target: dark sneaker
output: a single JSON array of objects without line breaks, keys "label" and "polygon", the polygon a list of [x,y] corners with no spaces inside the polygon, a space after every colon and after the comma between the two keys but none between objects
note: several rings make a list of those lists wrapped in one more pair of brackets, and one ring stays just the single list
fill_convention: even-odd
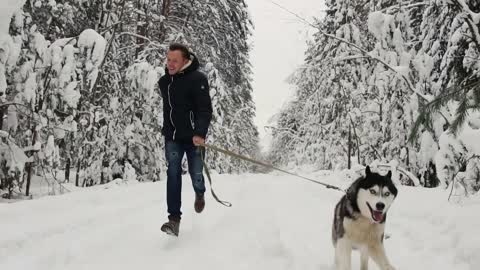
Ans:
[{"label": "dark sneaker", "polygon": [[170,235],[178,236],[179,235],[179,231],[180,221],[169,219],[169,221],[163,224],[160,230]]},{"label": "dark sneaker", "polygon": [[196,194],[195,202],[194,204],[194,208],[197,213],[201,213],[203,210],[205,206],[205,203],[204,194]]}]

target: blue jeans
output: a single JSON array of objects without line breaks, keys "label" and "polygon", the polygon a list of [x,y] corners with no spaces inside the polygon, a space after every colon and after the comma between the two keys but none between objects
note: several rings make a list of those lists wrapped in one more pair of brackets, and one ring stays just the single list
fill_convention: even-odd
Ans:
[{"label": "blue jeans", "polygon": [[167,163],[167,203],[169,218],[179,220],[182,214],[181,209],[182,176],[182,170],[181,165],[184,154],[187,153],[188,169],[192,182],[194,191],[198,194],[202,194],[206,191],[204,178],[202,173],[203,167],[201,150],[204,153],[203,147],[195,147],[192,142],[188,143],[177,142],[175,141],[165,140],[165,151]]}]

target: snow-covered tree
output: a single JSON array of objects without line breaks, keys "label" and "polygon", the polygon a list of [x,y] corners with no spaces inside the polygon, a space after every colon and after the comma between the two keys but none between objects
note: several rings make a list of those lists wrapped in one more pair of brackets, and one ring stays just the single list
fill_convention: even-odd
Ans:
[{"label": "snow-covered tree", "polygon": [[[306,52],[307,56],[304,66],[295,72],[294,83],[298,90],[294,99],[277,117],[271,154],[277,161],[313,164],[320,168],[345,167],[350,155],[355,154],[361,164],[369,164],[375,160],[387,162],[394,160],[420,177],[423,186],[447,185],[453,182],[459,171],[471,176],[475,175],[478,151],[470,145],[470,139],[466,134],[474,134],[478,128],[478,115],[473,113],[478,107],[478,86],[480,7],[478,1],[367,1],[327,1],[328,10],[318,26],[318,32]],[[470,182],[469,190],[477,189],[478,181],[474,178]],[[288,140],[292,147],[282,153],[282,145]],[[289,161],[285,160],[286,152],[294,152]],[[295,104],[301,104],[296,111],[291,108]],[[353,138],[348,143],[346,139],[353,134]],[[353,11],[355,16],[349,19]]]},{"label": "snow-covered tree", "polygon": [[[50,173],[60,169],[65,170],[66,181],[71,178],[70,168],[76,168],[76,185],[89,185],[108,182],[119,173],[113,171],[120,165],[122,173],[127,161],[135,170],[139,180],[157,180],[164,166],[163,143],[161,136],[161,104],[157,83],[164,70],[166,51],[170,42],[184,42],[201,59],[202,69],[209,76],[216,110],[209,141],[250,156],[257,152],[258,133],[253,123],[254,107],[251,96],[250,73],[247,39],[250,33],[250,24],[245,2],[219,1],[193,2],[189,1],[113,0],[75,1],[27,0],[12,20],[9,39],[3,40],[1,46],[8,52],[3,55],[0,70],[0,91],[5,94],[1,113],[7,120],[1,127],[36,159],[36,166],[42,166]],[[241,171],[252,169],[250,165],[231,160],[215,153],[208,153],[209,165],[221,172]]]}]

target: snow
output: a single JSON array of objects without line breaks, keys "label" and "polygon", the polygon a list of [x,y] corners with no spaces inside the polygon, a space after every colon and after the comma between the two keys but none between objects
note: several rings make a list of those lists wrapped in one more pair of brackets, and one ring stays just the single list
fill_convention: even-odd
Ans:
[{"label": "snow", "polygon": [[1,63],[0,66],[0,93],[3,97],[6,90],[7,86],[7,84],[5,74],[5,69],[3,65]]},{"label": "snow", "polygon": [[[75,68],[75,66],[76,62],[74,52],[75,54],[75,49],[73,45],[71,44],[67,44],[63,49],[63,55],[58,57],[62,57],[64,60],[64,64],[61,70],[59,78],[60,85],[64,85],[70,82],[75,73],[76,66]],[[58,69],[61,66],[57,66]]]},{"label": "snow", "polygon": [[10,22],[12,17],[14,13],[20,9],[23,5],[25,1],[26,0],[2,0],[2,7],[0,10],[0,40],[2,34],[7,34],[8,32]]},{"label": "snow", "polygon": [[421,163],[423,166],[427,166],[429,162],[434,160],[435,156],[438,151],[438,146],[431,134],[432,133],[424,131],[421,136],[421,140],[420,144],[421,146],[419,151],[420,153],[420,159]]},{"label": "snow", "polygon": [[480,24],[480,13],[476,13],[472,12],[471,14],[472,18],[474,24],[476,25]]},{"label": "snow", "polygon": [[44,36],[38,32],[37,32],[33,34],[33,40],[30,44],[31,47],[35,49],[38,54],[42,59],[46,57],[46,54],[48,50],[48,46],[50,45],[50,42],[46,40]]},{"label": "snow", "polygon": [[35,101],[36,97],[37,79],[35,78],[37,77],[35,72],[30,72],[28,78],[25,83],[25,87],[23,95],[27,103],[30,103]]},{"label": "snow", "polygon": [[45,147],[44,153],[46,158],[51,162],[53,162],[53,158],[55,150],[54,136],[53,135],[49,135],[47,141],[47,143]]},{"label": "snow", "polygon": [[[12,39],[8,34],[9,27],[12,17],[24,4],[25,0],[2,0],[2,7],[0,10],[0,94],[6,93],[5,92],[7,85],[5,74],[7,68],[11,68],[15,65],[19,52],[19,46],[14,43]],[[21,16],[16,16],[17,20],[15,21],[18,25],[18,18]]]},{"label": "snow", "polygon": [[80,35],[78,39],[78,46],[82,51],[85,50],[87,51],[87,59],[91,61],[93,66],[97,66],[103,60],[106,43],[105,39],[93,29],[85,29]]},{"label": "snow", "polygon": [[427,81],[434,67],[434,58],[429,55],[423,52],[419,52],[415,58],[412,62],[415,68],[418,72],[419,79],[422,81]]},{"label": "snow", "polygon": [[14,133],[17,131],[18,125],[18,117],[17,110],[16,106],[10,105],[7,110],[7,130],[11,130],[12,133]]},{"label": "snow", "polygon": [[15,46],[13,41],[11,37],[9,35],[5,35],[0,32],[0,93],[4,93],[6,89],[7,85],[5,74],[6,69],[6,65],[11,66],[17,60],[11,56],[15,55],[14,51]]},{"label": "snow", "polygon": [[92,29],[85,29],[80,35],[78,39],[78,46],[81,52],[86,52],[86,56],[85,67],[88,72],[88,78],[90,82],[90,90],[91,92],[99,72],[98,68],[103,60],[106,47],[106,40],[98,33]]},{"label": "snow", "polygon": [[131,124],[127,126],[124,131],[124,135],[125,137],[130,139],[134,137],[135,133],[134,132],[135,127],[134,124]]},{"label": "snow", "polygon": [[78,82],[76,81],[69,83],[65,89],[64,88],[63,98],[66,103],[72,108],[77,108],[77,105],[81,96],[79,91],[75,90],[75,89],[77,86]]},{"label": "snow", "polygon": [[368,17],[368,28],[371,33],[378,39],[382,39],[383,35],[384,22],[385,20],[384,16],[381,12],[377,11],[375,12],[371,12]]},{"label": "snow", "polygon": [[154,93],[155,87],[159,79],[163,74],[160,70],[151,65],[147,62],[142,62],[134,64],[127,69],[126,78],[131,82],[130,85],[131,89],[138,90],[144,96],[145,100],[150,101],[152,100]]},{"label": "snow", "polygon": [[398,53],[402,53],[404,49],[404,41],[403,39],[401,30],[398,28],[397,27],[394,31],[393,40],[393,45],[394,45],[396,50]]},{"label": "snow", "polygon": [[[458,136],[458,138],[465,146],[468,150],[470,152],[476,155],[480,155],[480,143],[479,145],[478,140],[480,137],[480,130],[477,128],[472,128],[471,125],[465,124],[464,125],[461,131]],[[472,113],[472,115],[467,119],[466,123],[478,121],[479,117],[480,119],[480,115],[477,111],[476,113]]]},{"label": "snow", "polygon": [[[161,267],[167,269],[332,269],[331,221],[334,207],[342,194],[292,177],[274,173],[270,174],[213,175],[216,190],[221,198],[233,202],[233,208],[225,208],[214,202],[208,193],[206,211],[200,215],[194,214],[192,207],[194,195],[190,185],[184,185],[183,209],[184,213],[180,237],[176,239],[165,236],[158,230],[166,218],[165,180],[155,183],[139,183],[133,167],[127,161],[122,179],[116,179],[105,185],[82,189],[67,184],[69,189],[76,191],[61,196],[37,198],[12,204],[0,204],[0,269],[121,269]],[[445,269],[468,270],[477,269],[480,262],[478,251],[480,247],[479,218],[472,214],[480,211],[480,193],[449,203],[445,180],[439,189],[400,187],[400,195],[389,214],[386,245],[388,255],[397,269]],[[36,99],[37,78],[44,67],[51,65],[58,75],[58,87],[67,105],[76,107],[81,94],[77,91],[77,72],[86,69],[91,89],[98,75],[98,68],[104,58],[107,41],[91,28],[83,31],[78,38],[58,39],[51,44],[33,26],[29,34],[34,38],[29,45],[39,56],[16,67],[21,41],[6,35],[13,13],[15,26],[23,25],[23,14],[19,9],[24,1],[4,0],[0,14],[0,93],[6,90],[5,72],[18,67],[18,79],[26,81],[19,97],[31,101]],[[303,61],[306,41],[314,30],[268,1],[249,0],[255,27],[252,61],[255,75],[253,95],[257,106],[256,120],[261,137],[266,136],[264,126],[269,124],[269,118],[282,107],[294,90],[286,81],[291,72]],[[419,85],[428,83],[437,60],[432,57],[442,48],[437,40],[430,51],[412,55],[404,50],[407,40],[395,23],[403,19],[374,11],[368,18],[368,28],[378,40],[372,55],[387,62],[398,74],[409,78],[411,63],[419,73]],[[422,135],[419,159],[410,162],[426,163],[435,159],[439,178],[448,179],[460,166],[457,161],[459,154],[480,154],[480,116],[476,113],[471,115],[456,139],[444,132],[438,143],[427,132]],[[26,149],[44,150],[38,156],[52,164],[57,163],[60,156],[55,140],[63,138],[68,130],[75,132],[77,123],[71,116],[50,131],[35,144],[22,149],[13,143],[1,145],[0,152],[9,159],[11,169],[22,171],[28,159],[24,153]],[[131,66],[127,73],[132,91],[139,91],[149,102],[163,69],[143,62]],[[310,21],[310,16],[322,16],[323,1],[311,0],[291,1],[275,0]],[[345,188],[352,179],[337,173],[309,171],[307,176]],[[360,39],[360,30],[352,24],[340,29],[341,36],[358,43]],[[479,161],[473,160],[466,165],[466,172],[458,175],[456,179],[465,181],[480,168]],[[379,72],[375,78],[382,95],[386,93],[391,73]],[[384,167],[392,168],[396,180],[401,172],[420,184],[414,175],[401,168],[398,161],[393,160]],[[137,118],[134,123],[123,130],[124,136],[134,141],[142,123]],[[450,41],[455,45],[464,39],[468,26],[461,21]],[[17,112],[12,105],[8,110],[7,128],[14,130],[18,127]],[[406,111],[410,116],[409,122],[413,122],[418,111],[417,96],[412,94],[412,100]],[[38,121],[37,130],[49,123],[46,117],[53,118],[53,111],[48,109],[45,115],[35,115]],[[462,5],[477,25],[480,21],[480,14],[472,13],[462,0]],[[36,8],[46,4],[56,8],[56,0],[31,2]],[[465,53],[474,60],[479,54],[472,44]],[[477,69],[479,64],[464,59],[464,69]],[[112,97],[110,108],[116,109],[120,107],[118,97]],[[440,135],[443,122],[435,121],[435,135]],[[364,106],[372,111],[378,110],[379,103],[369,103]],[[48,193],[54,192],[55,181],[48,179]],[[100,173],[99,164],[92,164],[87,170]],[[53,108],[59,103],[56,95],[49,99]],[[407,157],[408,151],[400,144],[402,159]],[[359,269],[358,258],[353,259],[354,269]],[[312,149],[320,149],[319,144],[307,145]],[[0,131],[5,140],[10,135],[5,131]],[[355,11],[351,6],[347,11],[352,17]],[[261,145],[266,146],[268,137],[264,137]],[[384,51],[386,45],[396,51]],[[369,139],[382,135],[377,131]],[[351,114],[361,117],[358,109]],[[401,128],[392,134],[398,137]],[[303,170],[294,168],[301,175]],[[77,0],[80,4],[89,1]],[[350,57],[340,55],[338,59]]]},{"label": "snow", "polygon": [[11,47],[13,46],[13,41],[10,35],[0,35],[0,49],[1,47],[0,56],[0,63],[6,64],[8,59],[9,59]]},{"label": "snow", "polygon": [[[177,239],[164,235],[160,230],[161,224],[166,220],[165,191],[165,181],[153,183],[116,182],[110,185],[87,188],[67,194],[11,204],[0,204],[0,231],[9,233],[0,235],[0,268],[13,270],[20,269],[52,270],[59,269],[149,269],[154,267],[173,270],[180,269],[300,269],[304,270],[315,269],[333,270],[333,250],[331,240],[331,226],[334,206],[343,194],[305,181],[280,174],[260,174],[222,175],[212,174],[219,197],[233,203],[232,209],[218,205],[208,193],[205,211],[199,215],[194,213],[193,206],[194,193],[190,185],[184,185],[183,196],[183,216],[180,235]],[[386,229],[389,239],[385,240],[386,252],[396,269],[474,270],[480,263],[480,258],[477,253],[480,247],[480,234],[472,233],[478,230],[480,219],[472,214],[480,211],[480,196],[472,197],[461,205],[448,203],[446,190],[399,187],[399,196],[389,212]],[[336,174],[329,175],[324,172],[312,172],[308,176],[324,181],[347,187],[348,181],[338,179]],[[354,252],[351,269],[359,269],[359,255]],[[379,269],[371,263],[371,269]]]}]

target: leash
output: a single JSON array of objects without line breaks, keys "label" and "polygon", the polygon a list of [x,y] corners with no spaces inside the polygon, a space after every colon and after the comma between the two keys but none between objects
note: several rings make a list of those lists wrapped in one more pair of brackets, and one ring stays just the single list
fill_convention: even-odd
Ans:
[{"label": "leash", "polygon": [[[233,205],[229,202],[220,200],[213,190],[211,176],[207,165],[204,159],[204,153],[203,148],[202,150],[200,146],[199,149],[201,154],[201,158],[205,172],[206,175],[208,179],[209,180],[211,193],[214,199],[221,204],[227,207],[231,207]],[[205,150],[205,145],[204,148]]]},{"label": "leash", "polygon": [[[306,177],[290,172],[274,166],[248,157],[225,149],[220,148],[216,146],[208,144],[200,144],[205,148],[213,150],[235,158],[250,162],[251,163],[259,165],[270,169],[275,170],[297,177],[308,181],[314,183],[321,185],[327,188],[327,189],[331,189],[336,190],[341,192],[345,192],[344,190],[336,186],[329,184],[321,182],[317,180]],[[202,155],[202,160],[205,171],[210,184],[212,196],[220,203],[230,208],[232,205],[231,203],[219,200],[213,190],[211,186],[212,180],[207,166],[204,160],[203,151],[201,151]]]}]

